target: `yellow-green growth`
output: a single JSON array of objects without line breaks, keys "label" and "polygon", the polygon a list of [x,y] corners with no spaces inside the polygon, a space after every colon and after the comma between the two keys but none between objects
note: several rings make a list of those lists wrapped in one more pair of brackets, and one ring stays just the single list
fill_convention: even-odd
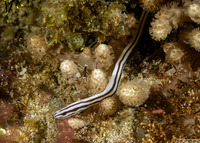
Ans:
[{"label": "yellow-green growth", "polygon": [[102,1],[91,0],[87,1],[83,0],[76,0],[66,1],[58,0],[56,1],[47,1],[42,8],[43,13],[42,18],[42,23],[46,26],[52,30],[48,34],[52,35],[49,37],[55,37],[49,41],[50,45],[57,43],[65,43],[66,40],[69,47],[74,49],[81,48],[81,46],[85,44],[82,38],[78,38],[79,44],[75,44],[74,37],[77,37],[77,35],[75,36],[71,33],[79,33],[79,37],[83,37],[80,35],[84,35],[84,39],[87,39],[87,35],[94,35],[95,38],[98,39],[98,42],[103,42],[106,36],[115,35],[119,36],[125,34],[124,27],[126,24],[125,20],[127,16],[125,12],[126,8],[123,4],[118,1],[108,1],[100,0]]},{"label": "yellow-green growth", "polygon": [[78,49],[82,47],[83,47],[84,43],[84,40],[81,34],[79,33],[75,33],[71,35],[73,36],[70,37],[70,47],[74,49]]}]

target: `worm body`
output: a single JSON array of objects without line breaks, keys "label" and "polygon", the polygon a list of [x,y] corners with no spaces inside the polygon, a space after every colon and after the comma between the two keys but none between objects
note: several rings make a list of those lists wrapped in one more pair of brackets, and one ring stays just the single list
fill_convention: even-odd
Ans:
[{"label": "worm body", "polygon": [[58,119],[59,118],[67,118],[79,113],[82,111],[99,102],[106,98],[110,97],[116,93],[121,77],[122,71],[125,63],[128,57],[133,49],[136,45],[141,35],[144,25],[148,13],[144,11],[143,11],[139,21],[139,26],[138,28],[135,36],[131,41],[125,48],[122,52],[118,60],[115,65],[112,75],[108,84],[105,90],[102,92],[93,96],[89,97],[79,101],[73,103],[55,112],[55,113],[54,117]]}]

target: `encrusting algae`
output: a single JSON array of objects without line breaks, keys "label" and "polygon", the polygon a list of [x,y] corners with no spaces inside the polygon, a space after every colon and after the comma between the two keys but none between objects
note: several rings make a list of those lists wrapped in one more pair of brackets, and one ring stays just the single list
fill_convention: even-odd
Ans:
[{"label": "encrusting algae", "polygon": [[[119,0],[113,1],[75,0],[65,1],[61,0],[33,1],[22,0],[10,1],[6,0],[0,2],[0,99],[0,142],[8,143],[13,142],[43,143],[48,142],[52,143],[81,142],[107,143],[160,142],[183,142],[187,140],[196,141],[200,140],[200,50],[200,2],[196,0]],[[149,12],[141,38],[129,57],[125,64],[118,90],[113,96],[105,99],[77,115],[64,119],[55,119],[54,114],[57,110],[77,101],[104,91],[110,79],[115,64],[121,53],[134,36],[138,27],[138,22],[142,9]]]}]

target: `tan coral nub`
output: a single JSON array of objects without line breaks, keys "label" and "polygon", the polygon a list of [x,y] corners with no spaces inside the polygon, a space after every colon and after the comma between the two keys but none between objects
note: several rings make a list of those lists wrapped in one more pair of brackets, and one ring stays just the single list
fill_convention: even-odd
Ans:
[{"label": "tan coral nub", "polygon": [[117,108],[117,102],[115,98],[114,97],[110,97],[105,99],[100,103],[99,107],[100,105],[100,112],[101,112],[103,116],[108,115],[112,115],[116,112]]},{"label": "tan coral nub", "polygon": [[89,74],[89,88],[93,90],[94,92],[95,94],[95,92],[98,93],[104,90],[107,85],[108,81],[106,75],[102,70],[98,69],[94,69],[91,74],[90,76]]},{"label": "tan coral nub", "polygon": [[28,45],[28,49],[32,54],[37,56],[42,57],[46,54],[46,50],[47,51],[49,47],[48,46],[45,42],[44,38],[38,35],[34,34],[30,34],[28,38],[28,42],[27,40]]},{"label": "tan coral nub", "polygon": [[118,90],[117,94],[122,103],[124,103],[126,105],[133,106],[137,106],[141,105],[148,99],[149,95],[149,87],[146,82],[136,79],[133,80],[128,82],[127,82],[121,85]]},{"label": "tan coral nub", "polygon": [[178,3],[174,2],[172,2],[165,5],[161,8],[159,12],[156,13],[155,18],[151,24],[152,27],[149,28],[149,32],[153,39],[158,40],[156,41],[165,40],[166,38],[173,28],[176,29],[178,28],[178,26],[182,25],[185,18],[184,14],[183,9],[178,7]]},{"label": "tan coral nub", "polygon": [[198,24],[200,24],[200,4],[194,3],[192,5],[191,3],[187,9],[187,13],[190,18],[195,22]]},{"label": "tan coral nub", "polygon": [[170,63],[174,65],[174,64],[178,64],[182,63],[183,59],[186,57],[186,53],[183,48],[178,44],[180,43],[174,42],[168,42],[170,43],[166,43],[163,45],[163,49],[164,51],[166,56],[166,60]]},{"label": "tan coral nub", "polygon": [[111,46],[104,44],[100,44],[95,50],[94,55],[95,53],[95,60],[97,63],[98,68],[103,68],[107,69],[112,65],[114,57],[113,50]]},{"label": "tan coral nub", "polygon": [[62,73],[68,76],[73,75],[75,75],[78,71],[77,67],[78,68],[77,66],[73,61],[69,60],[65,60],[61,63],[60,68]]},{"label": "tan coral nub", "polygon": [[196,51],[200,52],[200,29],[198,28],[196,28],[191,31],[193,32],[190,32],[188,37],[190,44],[193,48],[195,48]]},{"label": "tan coral nub", "polygon": [[86,124],[84,120],[77,118],[69,118],[68,121],[69,126],[74,129],[79,129],[85,126],[86,126]]}]

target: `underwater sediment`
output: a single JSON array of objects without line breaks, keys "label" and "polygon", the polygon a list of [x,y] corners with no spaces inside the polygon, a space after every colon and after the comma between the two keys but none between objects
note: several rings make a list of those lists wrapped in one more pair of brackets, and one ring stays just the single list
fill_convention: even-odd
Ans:
[{"label": "underwater sediment", "polygon": [[[200,13],[200,2],[196,0],[109,0],[67,0],[49,0],[45,1],[39,0],[30,1],[26,0],[0,1],[0,130],[0,142],[10,143],[17,142],[34,143],[47,142],[52,143],[81,142],[107,143],[160,142],[167,142],[200,141]],[[133,37],[138,35],[137,30],[141,27],[139,20],[143,11],[149,12],[147,18],[143,23],[145,27],[141,31],[141,36],[128,58],[122,71],[119,87],[114,95],[99,102],[78,114],[59,120],[54,117],[55,112],[70,104],[103,92],[109,83],[115,64],[126,46],[130,43]]]}]

